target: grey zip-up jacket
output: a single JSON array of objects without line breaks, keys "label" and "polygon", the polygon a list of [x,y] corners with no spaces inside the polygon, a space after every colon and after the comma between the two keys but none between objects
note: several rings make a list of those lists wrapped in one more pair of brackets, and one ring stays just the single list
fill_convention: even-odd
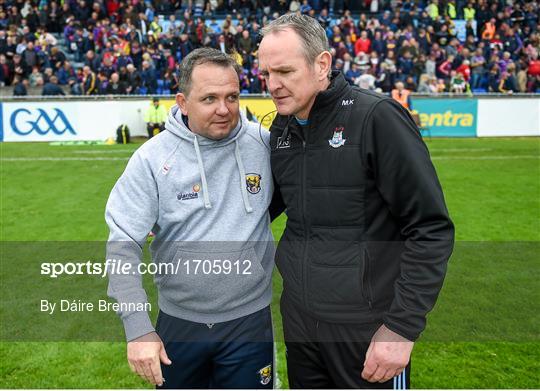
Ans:
[{"label": "grey zip-up jacket", "polygon": [[109,272],[108,295],[128,309],[119,311],[129,341],[154,330],[147,312],[132,309],[147,302],[147,298],[138,268],[142,258],[142,249],[151,230],[156,235],[150,247],[153,262],[158,266],[165,263],[173,266],[160,268],[153,278],[158,288],[158,307],[169,315],[199,323],[216,323],[232,320],[255,312],[269,305],[271,300],[271,279],[275,252],[268,211],[273,191],[273,185],[269,159],[269,133],[250,122],[242,115],[238,125],[225,140],[214,141],[192,133],[185,125],[178,107],[172,106],[164,131],[141,146],[134,154],[111,192],[106,208],[105,218],[110,230],[106,258],[132,264],[131,272],[122,274]]}]

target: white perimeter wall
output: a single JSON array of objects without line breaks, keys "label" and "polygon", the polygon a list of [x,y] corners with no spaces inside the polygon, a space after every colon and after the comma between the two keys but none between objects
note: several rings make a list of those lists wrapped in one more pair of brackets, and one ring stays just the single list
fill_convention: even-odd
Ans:
[{"label": "white perimeter wall", "polygon": [[477,137],[517,136],[540,136],[540,99],[526,98],[504,98],[500,99],[478,99],[477,132]]},{"label": "white perimeter wall", "polygon": [[[116,138],[116,128],[124,123],[128,125],[132,136],[147,136],[146,126],[143,120],[144,113],[151,101],[145,99],[140,100],[82,101],[72,101],[6,102],[1,104],[2,118],[3,141],[57,141],[80,140],[104,140],[110,137]],[[540,98],[516,98],[497,98],[477,99],[477,137],[514,136],[540,136]],[[75,134],[68,131],[58,134],[53,131],[53,127],[58,131],[63,131],[66,127],[56,110],[59,110],[71,126]],[[13,123],[24,134],[18,134],[12,127]],[[42,116],[43,112],[48,116],[49,122]],[[14,115],[18,109],[26,109]]]},{"label": "white perimeter wall", "polygon": [[[65,101],[43,102],[12,102],[2,103],[2,113],[3,141],[60,141],[83,140],[104,140],[110,137],[116,138],[116,129],[122,124],[127,124],[130,129],[132,136],[143,136],[147,134],[145,124],[143,120],[144,112],[150,104],[149,100],[131,101]],[[65,131],[66,127],[66,120],[75,132]],[[54,132],[53,128],[60,132],[64,131],[61,135]],[[58,116],[58,110],[62,112],[62,116]],[[13,123],[19,134],[14,130]]]}]

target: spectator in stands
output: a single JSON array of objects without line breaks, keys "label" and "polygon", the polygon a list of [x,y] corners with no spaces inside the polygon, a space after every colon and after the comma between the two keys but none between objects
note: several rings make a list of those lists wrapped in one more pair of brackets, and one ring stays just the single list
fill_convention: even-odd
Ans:
[{"label": "spectator in stands", "polygon": [[[459,70],[466,59],[470,61],[471,76],[470,83],[473,89],[486,88],[488,71],[497,62],[501,72],[505,72],[510,60],[517,64],[524,55],[530,60],[517,67],[518,89],[522,88],[525,74],[529,74],[526,84],[535,83],[536,71],[527,70],[536,63],[530,61],[540,48],[538,41],[538,2],[510,2],[503,7],[500,2],[472,1],[459,0],[454,2],[434,0],[420,3],[417,9],[411,1],[370,1],[377,8],[383,8],[384,12],[372,17],[362,14],[352,19],[349,10],[335,13],[346,5],[341,1],[275,1],[265,0],[248,15],[245,11],[252,8],[248,0],[237,1],[219,5],[219,10],[230,13],[223,22],[216,18],[211,21],[208,28],[200,17],[204,13],[213,18],[212,12],[218,8],[218,1],[198,0],[181,12],[172,12],[181,1],[164,2],[151,0],[126,4],[125,0],[106,0],[105,4],[74,0],[59,5],[58,1],[30,0],[0,5],[0,55],[7,56],[0,70],[0,82],[12,86],[15,74],[27,79],[36,65],[41,73],[50,66],[62,86],[85,64],[96,74],[101,70],[109,76],[116,71],[127,84],[127,66],[133,63],[138,79],[144,74],[144,86],[142,81],[134,88],[139,92],[158,91],[154,80],[170,78],[175,64],[197,47],[204,46],[216,47],[225,52],[237,51],[241,55],[243,65],[249,73],[257,47],[259,26],[293,7],[315,16],[327,30],[330,42],[336,51],[335,56],[344,61],[342,69],[345,74],[350,70],[351,59],[357,58],[362,75],[371,67],[380,84],[390,74],[392,80],[385,88],[389,91],[397,79],[404,81],[411,74],[417,83],[422,74],[436,75],[449,84],[451,70]],[[466,42],[459,41],[453,19],[455,15],[466,20]],[[349,7],[358,9],[370,7],[367,3],[348,1]],[[152,73],[143,68],[142,61],[149,61]],[[367,59],[361,52],[367,53],[368,67],[361,63]],[[159,85],[159,92],[171,90]],[[438,70],[443,63],[446,74]],[[70,63],[70,68],[64,68],[65,63]],[[477,30],[473,28],[472,22],[476,22]]]},{"label": "spectator in stands", "polygon": [[164,106],[160,102],[158,97],[154,97],[150,106],[145,113],[144,118],[145,123],[146,122],[147,126],[148,138],[152,138],[154,135],[154,130],[159,128],[159,132],[163,131],[165,123],[167,116],[167,111]]},{"label": "spectator in stands", "polygon": [[519,90],[515,74],[515,63],[510,63],[507,68],[506,71],[502,72],[499,82],[498,90],[502,93],[506,93],[510,94],[515,92],[519,92]]},{"label": "spectator in stands", "polygon": [[147,91],[144,93],[152,94],[156,94],[157,85],[157,81],[154,68],[152,68],[150,62],[146,60],[142,62],[142,70],[140,75],[142,84],[142,87]]},{"label": "spectator in stands", "polygon": [[474,89],[481,87],[481,82],[485,72],[486,61],[481,48],[477,48],[475,52],[471,59],[471,65],[470,63],[471,71],[471,87]]},{"label": "spectator in stands", "polygon": [[446,78],[450,77],[453,65],[454,57],[455,56],[449,55],[446,60],[445,60],[439,65],[437,74],[441,77]]},{"label": "spectator in stands", "polygon": [[405,88],[404,83],[400,81],[399,81],[395,83],[395,89],[392,90],[391,94],[392,98],[399,102],[401,105],[407,109],[411,109],[411,104],[410,97],[411,91]]},{"label": "spectator in stands", "polygon": [[30,87],[34,87],[37,86],[38,82],[39,79],[43,79],[43,75],[40,71],[38,66],[34,66],[31,73],[28,78]]},{"label": "spectator in stands", "polygon": [[345,73],[345,79],[350,83],[348,84],[354,85],[356,84],[358,79],[361,75],[360,68],[359,70],[359,65],[356,61],[351,64],[351,68]]},{"label": "spectator in stands", "polygon": [[371,40],[368,38],[367,31],[362,31],[360,36],[357,40],[354,47],[354,51],[355,57],[360,52],[369,53],[371,50]]},{"label": "spectator in stands", "polygon": [[7,58],[5,54],[0,54],[0,87],[2,87],[10,84],[11,78],[11,74],[10,67],[8,63]]},{"label": "spectator in stands", "polygon": [[522,93],[526,93],[527,91],[527,84],[528,80],[527,71],[527,67],[525,59],[522,57],[519,61],[516,68],[516,79],[518,91]]},{"label": "spectator in stands", "polygon": [[447,91],[447,86],[444,79],[439,78],[438,80],[437,78],[437,83],[436,85],[437,89],[437,93],[442,93]]},{"label": "spectator in stands", "polygon": [[490,68],[487,81],[488,91],[489,92],[500,92],[499,89],[499,68],[497,64],[493,64]]},{"label": "spectator in stands", "polygon": [[104,72],[98,72],[97,77],[97,90],[96,94],[101,95],[106,95],[109,82],[109,80]]},{"label": "spectator in stands", "polygon": [[43,86],[43,87],[41,95],[46,96],[52,96],[65,95],[65,93],[62,89],[58,84],[58,78],[54,75],[49,78],[51,79]]},{"label": "spectator in stands", "polygon": [[260,72],[258,59],[254,59],[249,73],[250,83],[250,91],[248,92],[255,94],[259,94],[266,90],[266,85],[265,81]]},{"label": "spectator in stands", "polygon": [[463,9],[463,16],[466,21],[473,21],[475,20],[476,10],[471,2],[469,2]]},{"label": "spectator in stands", "polygon": [[38,66],[38,56],[36,48],[34,48],[34,44],[31,40],[29,43],[28,41],[26,48],[22,54],[23,60],[26,65],[28,68],[32,68]]},{"label": "spectator in stands", "polygon": [[57,47],[52,47],[51,49],[50,62],[54,69],[55,70],[59,70],[63,65],[66,60],[66,57],[64,53]]},{"label": "spectator in stands", "polygon": [[410,75],[406,77],[404,84],[405,89],[412,92],[417,90],[417,86],[413,76]]},{"label": "spectator in stands", "polygon": [[103,58],[103,61],[101,66],[100,66],[98,71],[104,74],[108,79],[112,74],[112,73],[116,72],[117,68],[116,67],[113,63],[113,57],[111,56],[107,56]]},{"label": "spectator in stands", "polygon": [[83,95],[92,95],[96,93],[97,91],[97,78],[95,73],[91,70],[89,66],[84,66],[83,69],[83,74],[82,85]]},{"label": "spectator in stands", "polygon": [[120,81],[119,74],[115,72],[111,74],[110,80],[107,86],[106,92],[107,94],[118,95],[123,95],[127,93],[127,90],[124,82]]},{"label": "spectator in stands", "polygon": [[80,84],[77,80],[76,77],[72,77],[68,79],[68,83],[70,94],[73,95],[78,96],[83,95],[83,93],[82,88]]},{"label": "spectator in stands", "polygon": [[20,79],[24,79],[28,77],[29,71],[28,69],[22,60],[21,55],[19,54],[14,54],[12,58],[11,71],[12,74],[20,77]]},{"label": "spectator in stands", "polygon": [[450,92],[461,94],[465,92],[467,88],[467,82],[465,81],[462,73],[458,73],[456,70],[452,70],[451,72],[450,87]]},{"label": "spectator in stands", "polygon": [[471,76],[470,61],[466,58],[458,68],[457,66],[456,72],[462,75],[464,81],[468,83],[469,83],[470,78]]},{"label": "spectator in stands", "polygon": [[429,94],[433,91],[430,90],[429,82],[430,78],[427,74],[424,74],[420,76],[419,81],[417,92],[423,94]]},{"label": "spectator in stands", "polygon": [[491,18],[488,22],[485,23],[482,34],[482,39],[488,41],[492,40],[495,37],[496,33],[496,20],[495,18]]},{"label": "spectator in stands", "polygon": [[43,73],[43,79],[45,83],[49,82],[50,78],[52,77],[54,73],[52,68],[48,67],[47,69],[46,67]]},{"label": "spectator in stands", "polygon": [[56,73],[57,78],[58,76],[58,81],[60,85],[67,85],[68,83],[69,78],[73,77],[75,76],[75,72],[70,62],[66,61],[63,66],[63,67],[59,69]]},{"label": "spectator in stands", "polygon": [[142,83],[141,77],[139,73],[133,64],[128,64],[126,68],[127,70],[126,78],[127,86],[127,92],[130,94],[139,94],[141,85]]},{"label": "spectator in stands", "polygon": [[356,85],[361,88],[369,90],[375,90],[375,85],[376,79],[374,75],[373,76],[374,71],[372,68],[365,73],[359,76],[356,80]]},{"label": "spectator in stands", "polygon": [[333,69],[334,71],[338,71],[343,73],[343,68],[344,64],[343,60],[338,58],[338,59],[335,60],[335,63]]},{"label": "spectator in stands", "polygon": [[88,50],[85,55],[84,62],[84,64],[90,67],[90,68],[93,72],[97,72],[99,69],[100,65],[100,61],[95,54],[96,53],[92,50]]},{"label": "spectator in stands", "polygon": [[170,94],[174,95],[180,91],[178,91],[179,85],[179,79],[177,74],[175,70],[172,71],[167,69],[164,74],[162,80],[163,78],[163,88],[161,93],[164,94]]},{"label": "spectator in stands", "polygon": [[242,57],[242,63],[247,65],[249,67],[251,63],[253,56],[253,52],[255,48],[255,42],[253,42],[248,30],[243,30],[240,37],[238,41],[238,45],[239,53]]},{"label": "spectator in stands", "polygon": [[15,96],[24,96],[28,95],[27,91],[28,81],[27,79],[23,79],[18,75],[17,74],[14,78],[13,85],[14,85],[13,94]]}]

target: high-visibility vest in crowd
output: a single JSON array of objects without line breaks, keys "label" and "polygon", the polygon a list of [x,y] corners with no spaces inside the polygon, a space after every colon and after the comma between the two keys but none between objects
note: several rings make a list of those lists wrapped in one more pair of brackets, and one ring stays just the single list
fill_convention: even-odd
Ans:
[{"label": "high-visibility vest in crowd", "polygon": [[496,25],[490,22],[486,22],[484,30],[482,34],[482,39],[487,40],[489,40],[493,39],[494,36],[496,31]]},{"label": "high-visibility vest in crowd", "polygon": [[466,21],[475,19],[475,14],[476,10],[475,9],[471,7],[471,8],[466,7],[465,9],[464,7],[464,18]]},{"label": "high-visibility vest in crowd", "polygon": [[452,19],[456,19],[457,15],[456,7],[455,4],[451,3],[450,2],[447,6],[447,12],[448,16]]},{"label": "high-visibility vest in crowd", "polygon": [[408,99],[410,95],[410,91],[404,88],[401,92],[397,89],[393,89],[391,93],[392,98],[399,102],[401,105],[407,109],[409,109],[409,103]]},{"label": "high-visibility vest in crowd", "polygon": [[426,10],[431,18],[432,19],[434,20],[438,18],[439,17],[439,13],[438,6],[435,4],[432,3],[427,6]]}]

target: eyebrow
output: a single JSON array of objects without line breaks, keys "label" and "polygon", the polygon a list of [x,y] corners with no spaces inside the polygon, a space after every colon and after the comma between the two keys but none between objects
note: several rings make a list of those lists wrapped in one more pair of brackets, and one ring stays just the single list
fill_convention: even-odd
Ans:
[{"label": "eyebrow", "polygon": [[[281,65],[273,68],[272,71],[276,72],[285,71],[289,71],[294,70],[294,67],[290,65]],[[265,68],[261,70],[261,73],[268,73],[268,69],[266,66]]]},{"label": "eyebrow", "polygon": [[238,90],[225,92],[221,91],[214,91],[216,90],[212,91],[202,92],[201,97],[215,96],[218,97],[222,95],[228,97],[226,96],[236,95],[240,95],[240,91]]}]

